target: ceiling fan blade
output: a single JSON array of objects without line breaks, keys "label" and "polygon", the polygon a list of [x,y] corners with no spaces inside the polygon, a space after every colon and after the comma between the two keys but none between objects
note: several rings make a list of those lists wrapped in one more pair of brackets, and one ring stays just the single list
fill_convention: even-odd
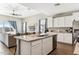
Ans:
[{"label": "ceiling fan blade", "polygon": [[16,16],[21,16],[23,15],[17,14],[13,14]]},{"label": "ceiling fan blade", "polygon": [[23,16],[21,14],[9,13],[10,15],[17,16]]},{"label": "ceiling fan blade", "polygon": [[15,13],[15,9],[14,11],[13,9],[11,15],[16,16],[23,16],[20,14]]}]

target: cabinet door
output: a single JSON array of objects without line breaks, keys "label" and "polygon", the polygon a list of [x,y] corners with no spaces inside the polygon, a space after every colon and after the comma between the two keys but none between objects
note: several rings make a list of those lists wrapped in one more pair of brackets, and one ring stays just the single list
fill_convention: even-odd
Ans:
[{"label": "cabinet door", "polygon": [[62,33],[58,33],[57,40],[59,42],[63,42],[63,34]]},{"label": "cabinet door", "polygon": [[59,27],[64,27],[64,17],[59,17],[58,23],[59,25]]},{"label": "cabinet door", "polygon": [[73,16],[75,21],[79,21],[79,12],[75,13],[73,13]]},{"label": "cabinet door", "polygon": [[33,45],[31,54],[34,55],[41,55],[42,54],[41,49],[41,44],[38,44],[34,46]]},{"label": "cabinet door", "polygon": [[73,21],[74,20],[73,16],[66,16],[65,19],[65,27],[72,27]]},{"label": "cabinet door", "polygon": [[[30,55],[30,49],[31,47],[30,42],[22,41],[21,39],[20,44],[20,54],[23,55]],[[19,53],[18,50],[19,49],[18,46],[19,48],[18,43],[18,39],[17,42],[17,53]]]},{"label": "cabinet door", "polygon": [[59,18],[54,18],[54,27],[59,27],[59,23],[58,25]]},{"label": "cabinet door", "polygon": [[53,47],[52,42],[52,37],[47,38],[43,39],[43,55],[45,55],[52,51],[52,45]]},{"label": "cabinet door", "polygon": [[46,18],[49,20],[47,20],[48,22],[48,28],[53,27],[53,18],[51,17]]},{"label": "cabinet door", "polygon": [[66,43],[72,44],[72,34],[63,34],[64,36],[63,42]]},{"label": "cabinet door", "polygon": [[55,18],[54,21],[54,27],[64,27],[64,17],[58,17],[60,18]]}]

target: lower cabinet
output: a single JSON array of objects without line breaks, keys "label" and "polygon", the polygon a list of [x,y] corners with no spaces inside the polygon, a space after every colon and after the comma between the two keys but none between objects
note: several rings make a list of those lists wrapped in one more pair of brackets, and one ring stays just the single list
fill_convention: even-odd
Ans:
[{"label": "lower cabinet", "polygon": [[42,40],[39,40],[31,42],[31,49],[30,47],[31,51],[31,55],[41,55],[42,53],[42,49],[41,51],[42,47]]},{"label": "lower cabinet", "polygon": [[31,54],[34,55],[41,55],[42,54],[41,45],[42,44],[37,44],[37,45],[32,47]]},{"label": "lower cabinet", "polygon": [[63,39],[65,43],[73,44],[72,43],[72,34],[65,34],[63,35],[64,39]]},{"label": "lower cabinet", "polygon": [[67,44],[72,44],[72,33],[58,33],[57,40],[58,42],[69,43]]},{"label": "lower cabinet", "polygon": [[[53,41],[52,37],[49,37],[35,41],[31,42],[22,41],[21,39],[20,44],[20,54],[23,55],[45,55],[52,51],[53,47],[52,49],[53,44],[51,43],[53,42],[52,39]],[[17,51],[19,51],[18,49]]]},{"label": "lower cabinet", "polygon": [[43,55],[47,54],[52,51],[53,47],[52,48],[53,45],[52,44],[53,40],[52,42],[52,37],[44,39],[43,40]]},{"label": "lower cabinet", "polygon": [[63,42],[63,33],[58,33],[57,38],[58,43],[59,42]]}]

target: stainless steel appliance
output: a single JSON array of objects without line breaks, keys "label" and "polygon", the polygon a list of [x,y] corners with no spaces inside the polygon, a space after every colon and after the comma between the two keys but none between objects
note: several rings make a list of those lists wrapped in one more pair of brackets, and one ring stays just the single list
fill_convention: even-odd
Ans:
[{"label": "stainless steel appliance", "polygon": [[78,38],[79,34],[79,29],[74,29],[74,41],[77,40],[75,41],[79,41],[79,36]]},{"label": "stainless steel appliance", "polygon": [[39,20],[39,33],[46,33],[48,31],[47,26],[47,19],[41,19],[43,20]]},{"label": "stainless steel appliance", "polygon": [[53,35],[53,50],[55,50],[57,46],[57,35]]}]

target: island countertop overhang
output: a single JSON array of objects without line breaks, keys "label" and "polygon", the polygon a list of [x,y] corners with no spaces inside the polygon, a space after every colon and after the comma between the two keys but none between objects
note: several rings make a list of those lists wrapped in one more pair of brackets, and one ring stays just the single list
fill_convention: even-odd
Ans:
[{"label": "island countertop overhang", "polygon": [[54,35],[57,35],[57,33],[55,33],[49,32],[51,33],[46,33],[46,36],[39,37],[35,34],[31,35],[27,35],[15,36],[16,40],[22,40],[28,42],[36,41],[37,40],[44,39],[50,37]]}]

